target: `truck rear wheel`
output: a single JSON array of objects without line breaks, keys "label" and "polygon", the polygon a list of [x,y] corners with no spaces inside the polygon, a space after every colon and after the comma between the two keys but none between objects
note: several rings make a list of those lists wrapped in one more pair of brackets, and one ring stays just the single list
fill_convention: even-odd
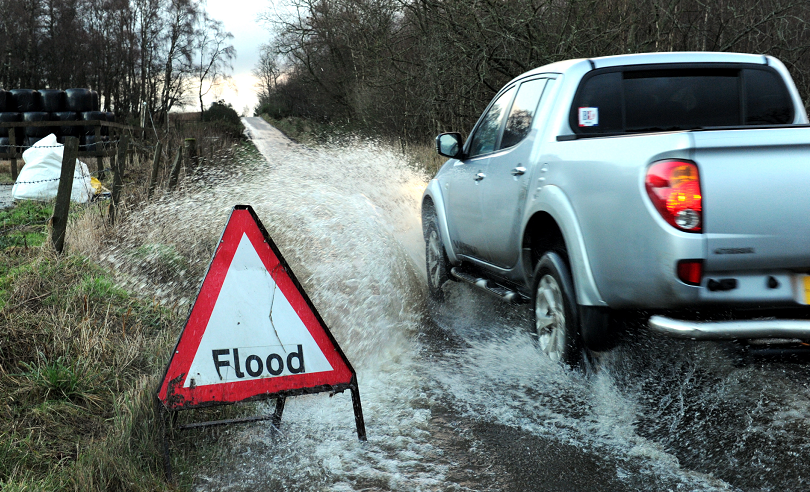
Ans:
[{"label": "truck rear wheel", "polygon": [[435,216],[430,221],[427,228],[425,237],[426,247],[426,264],[428,291],[431,298],[439,303],[444,300],[444,294],[442,287],[449,278],[449,261],[446,254],[441,236],[439,232]]},{"label": "truck rear wheel", "polygon": [[579,330],[577,307],[573,283],[566,263],[557,252],[547,252],[542,256],[535,269],[533,290],[534,322],[534,332],[540,349],[553,361],[563,363],[571,367],[580,368],[583,362],[583,350]]}]

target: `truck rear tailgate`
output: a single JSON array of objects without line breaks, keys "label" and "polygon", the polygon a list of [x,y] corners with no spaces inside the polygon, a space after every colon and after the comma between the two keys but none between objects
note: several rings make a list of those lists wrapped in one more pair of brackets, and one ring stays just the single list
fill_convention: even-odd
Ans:
[{"label": "truck rear tailgate", "polygon": [[810,127],[770,129],[743,129],[693,132],[694,160],[698,164],[703,200],[703,228],[707,242],[706,271],[719,271],[793,269],[798,270],[810,268]]}]

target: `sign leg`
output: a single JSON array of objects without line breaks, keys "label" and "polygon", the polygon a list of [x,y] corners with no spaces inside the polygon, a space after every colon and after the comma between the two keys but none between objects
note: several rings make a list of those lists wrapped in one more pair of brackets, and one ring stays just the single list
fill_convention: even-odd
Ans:
[{"label": "sign leg", "polygon": [[361,402],[360,397],[359,388],[355,377],[350,388],[355,417],[355,421],[357,429],[358,439],[365,442],[367,439]]},{"label": "sign leg", "polygon": [[272,418],[272,425],[278,429],[279,428],[286,400],[286,397],[282,396],[279,396],[276,401],[276,406],[274,414]]},{"label": "sign leg", "polygon": [[172,475],[172,471],[167,427],[168,419],[168,410],[163,406],[158,398],[156,398],[156,404],[158,407],[159,416],[161,423],[162,445],[164,463],[164,467],[167,483],[171,484],[173,480]]}]

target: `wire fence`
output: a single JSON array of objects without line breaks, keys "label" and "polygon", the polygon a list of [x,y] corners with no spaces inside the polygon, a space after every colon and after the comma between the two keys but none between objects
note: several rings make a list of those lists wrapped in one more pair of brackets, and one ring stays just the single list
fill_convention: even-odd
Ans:
[{"label": "wire fence", "polygon": [[137,141],[130,140],[130,146],[136,149],[136,150],[147,151],[152,151],[157,148],[157,145],[149,145],[137,142]]},{"label": "wire fence", "polygon": [[[59,181],[62,177],[55,177],[55,178],[27,181],[16,179],[14,183],[0,183],[0,189],[14,186],[17,184],[36,184]],[[111,172],[112,168],[106,168],[92,172],[88,172],[86,175],[82,170],[78,173],[74,173],[74,179],[88,179],[94,176],[102,176],[107,172]],[[50,145],[37,145],[35,144],[30,146],[10,145],[8,146],[20,149],[30,149],[32,148],[41,149],[64,148],[64,144]],[[107,145],[111,146],[119,144],[121,140],[106,141],[100,143],[86,144],[80,144],[78,148],[87,147],[93,147],[97,145]]]},{"label": "wire fence", "polygon": [[[14,183],[0,183],[0,189],[12,187],[18,184],[39,184],[49,182],[56,182],[60,181],[61,177],[54,177],[56,178],[27,181],[17,179]],[[107,173],[115,171],[112,168],[108,167],[93,172],[83,173],[85,172],[74,173],[74,179],[87,179],[93,177],[103,176]],[[149,145],[129,140],[129,147],[142,151],[152,151],[157,148],[157,145]],[[22,149],[26,149],[35,148],[39,149],[64,148],[64,144],[50,145],[34,145],[28,146],[15,145],[10,147],[16,147]],[[118,145],[122,140],[118,140],[106,141],[98,143],[88,144],[80,144],[78,148],[87,147],[92,147],[98,145],[111,146]]]},{"label": "wire fence", "polygon": [[[58,181],[62,178],[60,177],[55,178],[31,181],[26,181],[16,180],[15,183],[0,183],[0,187],[12,187],[16,184],[36,184],[48,182]],[[94,176],[98,176],[114,170],[111,168],[106,168],[101,170],[93,172],[85,173],[74,174],[74,179],[81,179],[90,178]]]},{"label": "wire fence", "polygon": [[[6,226],[5,220],[0,226],[0,248],[15,241],[26,246],[28,229],[47,226],[54,248],[61,253],[63,246],[71,196],[84,186],[89,203],[111,201],[102,213],[111,225],[115,222],[126,169],[130,167],[135,177],[133,182],[137,184],[148,182],[148,186],[134,186],[134,196],[148,200],[163,182],[169,193],[177,188],[181,174],[187,178],[198,173],[201,163],[209,161],[202,153],[204,147],[212,161],[224,151],[229,139],[207,135],[207,129],[192,128],[190,132],[166,131],[164,147],[153,123],[154,143],[147,141],[147,128],[128,127],[102,136],[96,128],[96,135],[89,134],[81,138],[83,143],[73,142],[79,152],[70,156],[62,156],[62,162],[71,165],[65,158],[76,154],[77,169],[72,173],[73,185],[70,190],[64,189],[57,192],[52,216],[46,220],[34,219],[27,223]],[[46,177],[39,173],[25,173],[25,162],[18,173],[17,163],[22,159],[31,163],[30,152],[24,159],[21,155],[33,149],[43,149],[43,154],[55,154],[50,149],[65,149],[64,143],[44,145],[32,137],[23,136],[18,143],[11,133],[14,143],[4,138],[0,148],[0,158],[10,162],[13,183],[0,183],[3,204],[7,197],[16,204],[19,195],[23,196],[36,189],[50,195],[62,179],[61,176]],[[108,189],[95,180],[91,183],[90,178],[98,177],[99,181],[104,180],[107,173],[112,173],[112,183],[107,183]],[[98,170],[91,172],[87,165],[95,156]],[[37,174],[44,179],[18,179],[28,177],[33,178]],[[151,160],[151,174],[145,165]],[[207,143],[198,147],[198,141]],[[17,184],[26,185],[16,189]],[[150,173],[145,179],[143,173]]]},{"label": "wire fence", "polygon": [[[139,155],[148,160],[162,160],[171,158],[177,145],[167,145],[162,148],[161,157],[153,159],[151,155],[158,147],[157,142],[151,143],[139,139],[141,131],[135,131],[131,128],[118,134],[115,140],[100,140],[93,142],[79,144],[78,149],[104,152],[104,155],[79,156],[79,163],[82,157],[99,158],[98,167],[102,167],[101,158],[109,158],[111,161],[117,159],[118,153],[106,154],[106,152],[118,147],[127,136],[128,143],[126,153],[130,160],[133,155]],[[52,145],[38,145],[38,141],[29,145],[15,142],[0,145],[0,154],[4,154],[4,160],[20,159],[25,151],[33,148],[40,149],[46,149],[65,148],[63,143]],[[86,180],[95,176],[102,181],[109,172],[115,173],[115,166],[108,167],[85,173],[82,166],[78,166],[73,179]],[[6,190],[18,184],[25,185],[33,185],[60,181],[61,177],[32,180],[22,180],[18,178],[12,183],[0,183],[0,190]],[[193,151],[192,163],[197,165],[207,159],[195,147]],[[228,139],[203,135],[195,135],[193,139],[213,142]],[[165,173],[176,174],[176,170],[169,160],[169,165],[160,168],[160,175]],[[183,170],[190,163],[186,160],[192,156],[185,156],[181,161]],[[188,138],[180,136],[180,152],[184,154],[183,141]],[[214,155],[213,144],[210,150],[212,159]],[[161,176],[155,176],[156,181],[162,181]],[[168,176],[171,189],[172,176]],[[156,138],[158,135],[153,123]],[[26,138],[23,142],[32,142]]]},{"label": "wire fence", "polygon": [[[4,148],[3,147],[20,149],[41,148],[43,149],[48,148],[62,148],[65,146],[63,144],[51,145],[37,145],[36,143],[32,145],[28,145],[14,144],[14,146],[10,143],[6,145],[0,145],[0,149]],[[118,140],[114,140],[97,142],[93,143],[79,144],[78,148],[87,148],[99,146],[111,146],[120,144],[120,139]]]}]

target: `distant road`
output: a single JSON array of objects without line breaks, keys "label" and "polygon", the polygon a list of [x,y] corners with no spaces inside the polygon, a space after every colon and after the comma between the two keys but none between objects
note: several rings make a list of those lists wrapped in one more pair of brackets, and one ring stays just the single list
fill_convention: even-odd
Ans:
[{"label": "distant road", "polygon": [[259,117],[244,117],[241,120],[245,127],[249,137],[257,148],[267,159],[272,161],[274,156],[274,150],[280,146],[294,146],[296,144],[275,128]]}]

